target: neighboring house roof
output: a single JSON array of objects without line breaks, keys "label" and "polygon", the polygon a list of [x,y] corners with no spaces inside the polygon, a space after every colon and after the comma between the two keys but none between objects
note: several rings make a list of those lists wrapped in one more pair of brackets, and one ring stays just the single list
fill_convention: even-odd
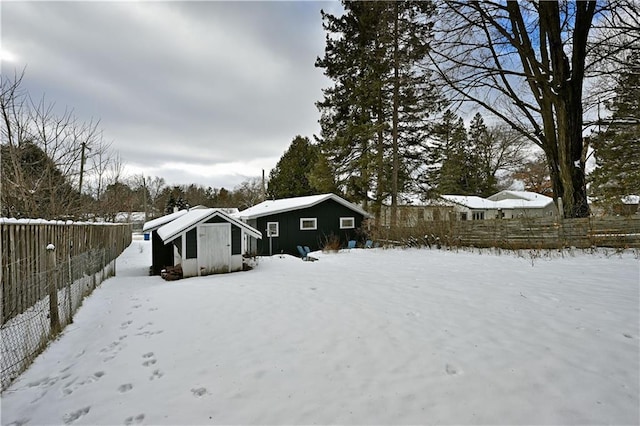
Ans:
[{"label": "neighboring house roof", "polygon": [[206,208],[202,209],[191,210],[172,221],[159,228],[157,232],[159,236],[165,244],[175,239],[181,234],[194,228],[201,223],[209,220],[217,216],[243,229],[250,235],[261,240],[262,234],[254,228],[229,215],[220,209]]},{"label": "neighboring house roof", "polygon": [[507,199],[520,199],[530,201],[541,201],[548,202],[553,199],[544,195],[533,192],[527,191],[503,190],[486,198],[489,200],[496,201]]},{"label": "neighboring house roof", "polygon": [[440,196],[445,200],[473,209],[497,209],[496,202],[492,201],[476,196],[445,195]]},{"label": "neighboring house roof", "polygon": [[443,195],[442,198],[467,207],[471,209],[503,209],[544,208],[553,203],[553,199],[543,195],[531,192],[523,191],[502,191],[485,199],[480,197],[474,196]]},{"label": "neighboring house roof", "polygon": [[[445,200],[441,198],[423,198],[420,194],[408,193],[398,193],[398,198],[397,202],[398,206],[431,207],[448,207],[453,204],[449,201]],[[389,196],[383,200],[383,205],[387,206],[391,206],[391,197]]]},{"label": "neighboring house roof", "polygon": [[245,220],[291,211],[307,208],[311,207],[330,199],[335,201],[354,211],[359,213],[366,217],[372,216],[358,206],[332,193],[318,195],[274,200],[267,200],[240,212],[237,216]]}]

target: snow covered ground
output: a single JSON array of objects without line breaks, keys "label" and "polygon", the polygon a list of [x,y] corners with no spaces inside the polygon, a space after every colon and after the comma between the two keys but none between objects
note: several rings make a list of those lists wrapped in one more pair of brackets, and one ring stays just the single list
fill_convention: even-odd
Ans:
[{"label": "snow covered ground", "polygon": [[333,254],[316,253],[319,262],[304,262],[288,256],[260,259],[256,270],[170,282],[145,275],[151,262],[149,241],[134,241],[118,260],[116,277],[108,280],[87,299],[68,328],[2,396],[2,424],[176,424],[639,424],[640,349],[639,344],[640,264],[636,253],[567,253],[533,259],[514,255],[430,250],[354,250]]}]

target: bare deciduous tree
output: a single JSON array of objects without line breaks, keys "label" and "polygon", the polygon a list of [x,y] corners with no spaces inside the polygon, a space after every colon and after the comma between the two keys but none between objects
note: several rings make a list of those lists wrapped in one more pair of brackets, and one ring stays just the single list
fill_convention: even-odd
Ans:
[{"label": "bare deciduous tree", "polygon": [[600,60],[589,55],[595,37],[590,32],[597,24],[608,27],[610,34],[623,31],[608,24],[607,20],[617,5],[631,5],[629,0],[612,1],[600,3],[596,1],[468,1],[447,0],[440,3],[441,19],[432,51],[432,63],[447,86],[453,99],[474,102],[489,111],[536,144],[544,151],[554,190],[554,197],[562,197],[565,217],[583,217],[589,214],[586,194],[585,165],[588,143],[583,137],[583,86],[592,60]]},{"label": "bare deciduous tree", "polygon": [[10,78],[2,76],[0,95],[0,112],[2,116],[2,192],[3,214],[24,217],[62,218],[77,217],[83,212],[82,194],[86,160],[94,155],[104,156],[106,151],[100,148],[102,143],[97,121],[81,122],[74,114],[72,110],[66,109],[61,113],[57,113],[55,103],[47,101],[44,96],[35,102],[26,91],[20,88],[25,73]]}]

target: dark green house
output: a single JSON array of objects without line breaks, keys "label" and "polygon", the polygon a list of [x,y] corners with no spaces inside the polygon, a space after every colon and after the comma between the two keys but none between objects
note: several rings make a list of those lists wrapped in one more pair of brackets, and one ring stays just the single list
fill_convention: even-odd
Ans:
[{"label": "dark green house", "polygon": [[362,222],[371,216],[358,206],[334,194],[326,194],[275,200],[268,200],[240,212],[238,216],[245,222],[262,233],[262,239],[253,241],[256,247],[251,247],[251,252],[260,255],[267,255],[283,253],[294,255],[298,255],[297,246],[307,246],[313,251],[322,249],[328,241],[340,241],[340,247],[346,247],[349,240],[363,240]]}]

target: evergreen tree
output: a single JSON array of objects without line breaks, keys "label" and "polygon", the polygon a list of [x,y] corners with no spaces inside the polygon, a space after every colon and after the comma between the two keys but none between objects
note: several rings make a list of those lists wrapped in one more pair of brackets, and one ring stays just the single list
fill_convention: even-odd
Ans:
[{"label": "evergreen tree", "polygon": [[267,191],[269,197],[274,198],[285,198],[312,195],[316,193],[316,191],[309,181],[309,176],[318,158],[318,147],[312,144],[307,137],[296,136],[288,149],[279,160],[275,167],[270,173]]},{"label": "evergreen tree", "polygon": [[[80,196],[53,161],[41,148],[28,139],[19,145],[0,144],[0,175],[2,182],[1,204],[2,208],[0,215],[8,217],[21,218],[66,219],[78,211],[75,205]],[[25,191],[29,196],[22,196]]]},{"label": "evergreen tree", "polygon": [[351,200],[366,202],[373,198],[373,212],[377,214],[383,199],[391,195],[393,213],[397,200],[397,195],[407,184],[422,154],[428,116],[438,107],[440,98],[436,89],[430,82],[428,69],[421,66],[428,53],[433,9],[432,2],[344,2],[345,14],[339,17],[323,13],[323,26],[327,32],[325,56],[316,62],[316,66],[324,69],[325,74],[334,81],[334,86],[324,91],[324,100],[318,103],[321,114],[321,149],[335,169],[337,184]]},{"label": "evergreen tree", "polygon": [[335,171],[325,155],[318,149],[318,156],[316,161],[308,175],[308,179],[311,186],[319,193],[340,193],[340,192],[335,181]]},{"label": "evergreen tree", "polygon": [[609,212],[614,212],[617,205],[621,204],[624,197],[631,195],[640,195],[640,52],[634,52],[630,57],[626,68],[620,72],[616,90],[616,95],[608,106],[612,113],[605,130],[597,134],[592,141],[597,166],[590,176],[591,184],[590,188],[592,196]]},{"label": "evergreen tree", "polygon": [[428,197],[433,197],[440,194],[468,194],[467,183],[468,179],[465,148],[467,141],[466,131],[463,120],[448,109],[443,115],[440,121],[434,125],[423,171],[419,178],[420,185]]}]

